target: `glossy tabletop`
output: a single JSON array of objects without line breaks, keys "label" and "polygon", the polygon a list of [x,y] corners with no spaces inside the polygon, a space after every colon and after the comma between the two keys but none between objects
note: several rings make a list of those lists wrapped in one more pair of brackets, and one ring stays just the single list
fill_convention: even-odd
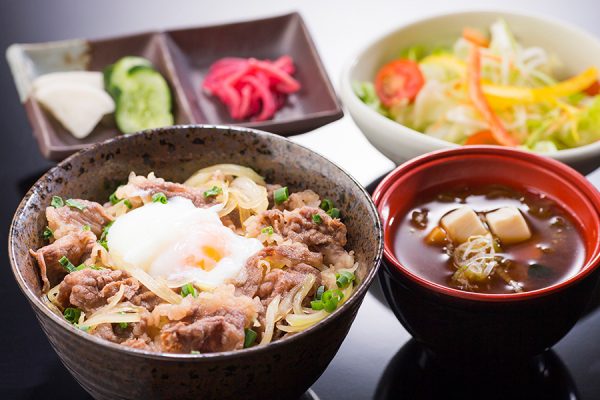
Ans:
[{"label": "glossy tabletop", "polygon": [[[452,371],[438,366],[434,359],[413,341],[388,308],[376,281],[366,298],[354,324],[336,357],[312,389],[320,399],[518,398],[571,399],[600,399],[600,311],[592,311],[550,352],[509,374],[494,370],[492,359],[485,376],[463,376],[458,365]],[[171,2],[143,0],[68,1],[3,0],[0,4],[0,51],[15,42],[35,42],[82,37],[104,37],[150,30],[202,25],[282,14],[296,10],[302,13],[333,83],[337,86],[342,64],[361,47],[399,24],[428,14],[475,7],[481,9],[481,1],[382,1],[304,0],[300,2],[272,0],[258,2],[223,0],[213,2],[192,0]],[[6,248],[8,226],[19,201],[34,181],[53,164],[44,160],[40,155],[5,61],[0,59],[0,180],[2,191],[0,198],[0,251],[0,298],[3,302],[3,319],[0,331],[0,399],[85,399],[89,397],[70,376],[50,347],[24,297],[19,291],[10,271]],[[347,115],[342,120],[293,139],[314,149],[338,163],[366,185],[393,167],[393,163],[381,155],[366,140]],[[599,36],[600,27],[597,23],[598,4],[594,1],[544,2],[501,1],[485,2],[486,8],[497,7],[551,15],[579,25]],[[590,177],[596,186],[600,186],[600,175],[598,171]]]}]

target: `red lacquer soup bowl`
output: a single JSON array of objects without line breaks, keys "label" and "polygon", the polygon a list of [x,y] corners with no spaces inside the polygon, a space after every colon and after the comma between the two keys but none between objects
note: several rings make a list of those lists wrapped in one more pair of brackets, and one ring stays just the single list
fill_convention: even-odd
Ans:
[{"label": "red lacquer soup bowl", "polygon": [[[529,153],[505,148],[485,146],[474,146],[430,153],[399,166],[380,183],[373,196],[384,227],[386,265],[381,272],[381,281],[387,300],[399,320],[416,339],[438,354],[452,358],[464,359],[468,357],[501,360],[528,357],[540,353],[560,340],[574,325],[589,303],[598,279],[600,260],[600,194],[584,177],[569,167],[556,161]],[[583,265],[569,278],[544,288],[521,293],[493,294],[469,292],[448,287],[428,280],[416,274],[409,265],[402,265],[394,251],[394,221],[403,218],[419,199],[421,194],[443,187],[475,186],[485,184],[500,184],[522,190],[543,193],[556,202],[571,216],[582,236],[585,253]]]}]

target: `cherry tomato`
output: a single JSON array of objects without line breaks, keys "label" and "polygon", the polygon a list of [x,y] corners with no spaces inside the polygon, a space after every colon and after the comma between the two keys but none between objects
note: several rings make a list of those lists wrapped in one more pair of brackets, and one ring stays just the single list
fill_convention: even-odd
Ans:
[{"label": "cherry tomato", "polygon": [[591,96],[595,96],[599,94],[600,92],[600,83],[597,81],[596,81],[593,83],[587,88],[583,91],[588,95]]},{"label": "cherry tomato", "polygon": [[393,61],[383,66],[378,72],[375,81],[375,88],[378,96],[383,104],[389,107],[400,101],[407,99],[412,102],[424,84],[424,78],[416,62],[406,59],[402,59]]}]

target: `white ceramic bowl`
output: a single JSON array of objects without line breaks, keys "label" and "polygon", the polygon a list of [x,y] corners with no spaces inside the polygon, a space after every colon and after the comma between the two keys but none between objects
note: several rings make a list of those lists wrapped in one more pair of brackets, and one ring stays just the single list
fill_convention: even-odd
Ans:
[{"label": "white ceramic bowl", "polygon": [[[460,36],[463,28],[467,26],[487,30],[491,24],[499,18],[503,18],[522,44],[540,46],[559,57],[563,66],[556,72],[562,79],[579,73],[589,66],[600,66],[600,40],[576,27],[551,18],[500,11],[472,11],[446,14],[431,17],[403,26],[379,38],[363,49],[347,64],[342,73],[341,88],[341,96],[352,117],[369,141],[386,156],[398,164],[420,155],[434,150],[457,147],[458,145],[425,135],[389,119],[381,115],[363,103],[353,92],[352,83],[358,81],[373,81],[379,67],[395,58],[401,50],[415,44],[428,44],[449,43]],[[600,166],[600,141],[588,145],[548,154],[548,156],[571,166],[583,173],[588,173]]]}]

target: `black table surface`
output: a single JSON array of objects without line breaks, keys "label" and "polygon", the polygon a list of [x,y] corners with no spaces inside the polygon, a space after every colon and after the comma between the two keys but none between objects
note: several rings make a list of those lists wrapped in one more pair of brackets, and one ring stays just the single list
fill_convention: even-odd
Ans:
[{"label": "black table surface", "polygon": [[[455,398],[497,398],[499,393],[512,393],[512,398],[584,399],[600,399],[600,311],[589,313],[554,349],[510,377],[499,374],[498,379],[488,382],[476,375],[466,378],[435,366],[425,352],[410,337],[390,311],[382,297],[376,282],[367,295],[355,322],[341,348],[329,367],[312,388],[320,399]],[[4,318],[0,332],[0,399],[85,399],[90,397],[77,384],[62,365],[47,341],[25,299],[14,281],[7,258],[7,232],[15,208],[30,185],[51,166],[39,153],[23,108],[19,101],[6,63],[0,60],[0,133],[2,140],[0,147],[0,180],[3,190],[0,199],[0,243],[6,243],[0,247],[0,298],[3,302]],[[58,19],[54,1],[31,1],[4,0],[0,6],[0,52],[13,42],[32,42],[70,38],[87,32],[85,28],[67,22],[72,14],[86,12],[80,7],[66,15],[63,23]],[[103,22],[93,22],[90,28],[90,35],[97,36]],[[29,19],[34,10],[37,18]],[[61,1],[63,11],[69,8]],[[73,6],[84,3],[72,1]],[[492,361],[489,370],[494,371]]]}]

